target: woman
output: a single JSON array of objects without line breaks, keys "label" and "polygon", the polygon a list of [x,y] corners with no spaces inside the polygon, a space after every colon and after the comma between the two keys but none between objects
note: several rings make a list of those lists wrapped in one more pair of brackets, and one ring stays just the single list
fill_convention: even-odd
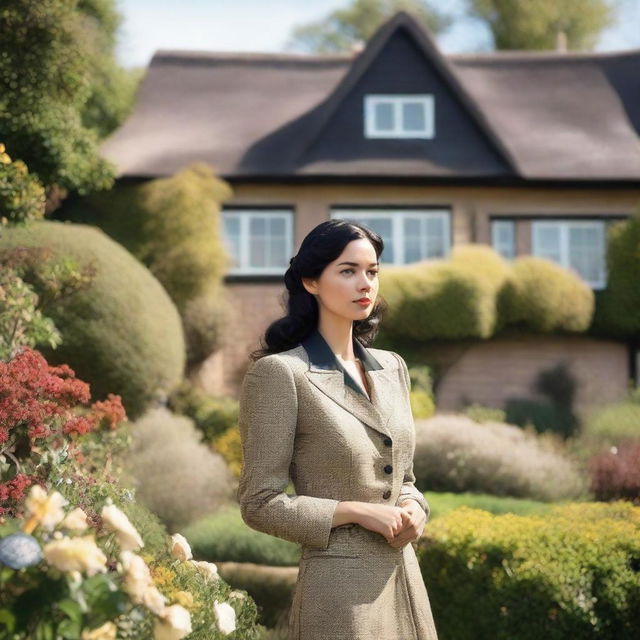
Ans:
[{"label": "woman", "polygon": [[[410,382],[405,361],[395,352],[366,347],[376,336],[384,302],[377,301],[379,258],[384,247],[381,237],[371,230],[352,221],[332,220],[321,223],[306,236],[284,277],[288,295],[288,314],[267,327],[264,349],[255,352],[241,388],[239,424],[244,460],[237,496],[244,522],[252,528],[302,545],[301,561],[289,617],[288,640],[437,640],[430,604],[412,543],[420,537],[431,510],[423,495],[414,485],[413,462],[415,434],[409,399]],[[296,495],[285,493],[291,478]]]}]

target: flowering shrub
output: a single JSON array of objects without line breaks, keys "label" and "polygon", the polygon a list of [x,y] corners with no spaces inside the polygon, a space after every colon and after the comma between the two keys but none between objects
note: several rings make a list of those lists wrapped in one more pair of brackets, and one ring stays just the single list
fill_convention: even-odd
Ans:
[{"label": "flowering shrub", "polygon": [[[170,591],[176,574],[171,566],[151,566],[139,552],[145,547],[144,541],[125,513],[109,501],[101,507],[101,526],[91,526],[83,509],[69,507],[69,502],[57,491],[48,492],[34,484],[25,500],[23,518],[13,521],[14,531],[0,539],[0,572],[3,588],[0,598],[0,621],[15,640],[31,638],[65,638],[83,640],[104,640],[118,637],[151,638],[158,640],[179,640],[195,631],[191,615],[199,609],[190,590]],[[166,551],[174,566],[185,565],[195,589],[211,593],[211,588],[219,579],[216,564],[194,561],[187,541],[177,533],[171,540]],[[206,630],[211,633],[214,623],[224,635],[236,630],[236,612],[232,605],[214,598]],[[234,600],[246,598],[242,592],[233,591],[229,594]]]},{"label": "flowering shrub", "polygon": [[596,454],[589,460],[589,467],[591,474],[591,487],[598,500],[626,499],[640,505],[640,442],[636,441],[627,443],[618,447],[613,446],[610,450]]},{"label": "flowering shrub", "polygon": [[23,347],[9,362],[0,362],[0,465],[3,481],[0,485],[0,515],[16,515],[16,508],[24,494],[24,490],[36,482],[43,482],[52,475],[58,465],[70,457],[78,454],[77,437],[99,428],[112,429],[127,417],[119,397],[111,394],[107,400],[89,405],[90,397],[89,385],[75,377],[74,371],[66,365],[50,366],[38,351]]}]

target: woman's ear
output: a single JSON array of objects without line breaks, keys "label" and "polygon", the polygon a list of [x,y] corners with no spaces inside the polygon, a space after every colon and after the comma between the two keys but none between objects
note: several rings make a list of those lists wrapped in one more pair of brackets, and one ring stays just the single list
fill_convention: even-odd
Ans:
[{"label": "woman's ear", "polygon": [[317,284],[316,280],[309,278],[302,278],[301,280],[304,287],[307,292],[315,296],[317,292]]}]

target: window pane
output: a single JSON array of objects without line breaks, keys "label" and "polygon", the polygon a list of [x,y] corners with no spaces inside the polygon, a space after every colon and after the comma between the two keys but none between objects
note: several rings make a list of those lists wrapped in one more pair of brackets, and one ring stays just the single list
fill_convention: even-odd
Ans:
[{"label": "window pane", "polygon": [[240,255],[240,219],[237,217],[233,217],[223,216],[224,244],[232,258],[231,268],[239,265]]},{"label": "window pane", "polygon": [[403,121],[403,129],[406,131],[424,131],[425,127],[425,119],[424,104],[417,102],[407,102],[402,105]]},{"label": "window pane", "polygon": [[393,104],[389,102],[380,102],[375,104],[375,129],[378,130],[388,131],[393,130],[394,126],[393,119]]},{"label": "window pane", "polygon": [[534,247],[536,256],[546,258],[561,263],[560,234],[560,229],[559,225],[551,225],[546,223],[542,226],[535,226],[535,243]]},{"label": "window pane", "polygon": [[262,217],[253,217],[250,219],[249,266],[254,267],[262,267],[267,266],[267,238],[266,233],[267,221]]},{"label": "window pane", "polygon": [[403,221],[403,231],[404,247],[405,251],[404,258],[405,263],[410,263],[422,260],[424,257],[422,249],[423,244],[423,235],[419,218],[411,217],[405,217]]},{"label": "window pane", "polygon": [[377,217],[365,218],[358,218],[357,221],[363,224],[377,233],[381,236],[384,243],[384,249],[380,257],[380,263],[391,263],[394,259],[393,243],[392,226],[392,222],[391,218],[381,217]]},{"label": "window pane", "polygon": [[275,267],[285,266],[286,261],[285,232],[285,220],[281,217],[274,217],[270,221],[270,253],[268,266]]},{"label": "window pane", "polygon": [[492,239],[492,245],[493,249],[506,259],[511,259],[515,257],[515,222],[507,220],[491,221]]},{"label": "window pane", "polygon": [[569,228],[569,254],[568,261],[570,266],[574,269],[588,282],[598,282],[601,278],[604,268],[604,248],[602,243],[600,230],[593,225],[588,226],[574,226]]}]

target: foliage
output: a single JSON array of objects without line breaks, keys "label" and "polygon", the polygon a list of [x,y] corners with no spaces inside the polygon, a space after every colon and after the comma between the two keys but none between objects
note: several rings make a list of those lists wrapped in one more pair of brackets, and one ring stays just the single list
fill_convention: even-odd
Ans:
[{"label": "foliage", "polygon": [[389,266],[380,273],[380,291],[389,308],[385,317],[385,330],[392,338],[397,336],[421,341],[433,339],[458,339],[468,337],[488,338],[492,335],[498,322],[496,299],[499,291],[509,275],[509,267],[506,261],[490,247],[470,244],[454,246],[449,259],[426,261],[404,266]]},{"label": "foliage", "polygon": [[86,16],[77,9],[77,0],[4,0],[0,19],[0,129],[3,133],[3,140],[14,156],[25,162],[34,176],[48,188],[54,185],[83,193],[112,186],[115,168],[99,156],[97,133],[83,125],[81,111],[92,93],[91,82],[95,59],[92,33],[86,29]]},{"label": "foliage", "polygon": [[214,443],[214,448],[224,459],[227,467],[234,477],[239,479],[241,472],[243,456],[240,434],[238,426],[228,429],[223,433],[215,438]]},{"label": "foliage", "polygon": [[239,408],[237,399],[229,396],[216,397],[197,387],[187,380],[183,380],[181,384],[175,388],[169,398],[169,406],[176,413],[185,415],[192,419],[203,434],[204,438],[207,442],[212,442],[232,427],[237,426]]},{"label": "foliage", "polygon": [[592,490],[598,500],[627,499],[640,506],[640,438],[634,442],[626,443],[619,448],[614,446],[608,451],[601,452],[592,457],[589,462],[589,466],[592,476]]},{"label": "foliage", "polygon": [[232,478],[222,457],[201,441],[201,435],[189,418],[174,415],[164,408],[150,410],[136,422],[130,454],[127,457],[127,465],[135,482],[138,498],[148,507],[157,514],[170,531],[175,531],[207,513],[212,512],[233,498]]},{"label": "foliage", "polygon": [[506,422],[506,413],[502,410],[483,406],[477,403],[473,403],[465,408],[462,413],[467,417],[476,422],[482,423],[485,422]]},{"label": "foliage", "polygon": [[630,219],[613,224],[608,230],[606,255],[607,265],[607,289],[598,292],[596,307],[592,329],[594,333],[614,337],[618,339],[640,338],[640,290],[638,283],[640,276],[640,207]]},{"label": "foliage", "polygon": [[410,393],[410,398],[412,413],[415,418],[430,418],[434,413],[436,408],[433,394],[432,377],[430,367],[423,365],[413,365],[408,367],[411,388]]},{"label": "foliage", "polygon": [[503,324],[521,328],[538,333],[563,332],[583,332],[588,329],[594,310],[594,294],[590,286],[577,275],[550,260],[528,255],[519,257],[512,261],[511,274],[500,291],[498,302]]},{"label": "foliage", "polygon": [[592,50],[595,46],[602,30],[613,22],[616,2],[604,0],[564,0],[560,3],[555,0],[529,0],[525,3],[514,0],[469,0],[469,10],[470,14],[486,22],[493,35],[495,49],[507,49],[552,50],[556,49],[558,33],[562,32],[566,35],[567,49],[574,50]]},{"label": "foliage", "polygon": [[[54,363],[68,362],[79,375],[90,383],[95,394],[103,397],[111,391],[121,396],[130,416],[136,418],[160,394],[168,394],[183,376],[185,353],[181,323],[175,307],[158,281],[123,248],[95,228],[75,224],[42,221],[32,223],[29,229],[7,228],[0,239],[0,250],[17,247],[49,247],[53,259],[73,259],[82,271],[90,267],[95,270],[90,286],[47,308],[47,312],[62,335],[63,342],[55,351],[43,348],[44,355]],[[34,277],[30,282],[41,297],[49,292],[49,283]]]},{"label": "foliage", "polygon": [[44,217],[45,209],[45,194],[44,189],[36,177],[29,174],[26,164],[20,160],[12,161],[10,156],[6,153],[5,145],[0,143],[0,227],[12,223],[24,223]]},{"label": "foliage", "polygon": [[451,24],[451,18],[438,10],[434,4],[423,0],[352,0],[351,4],[344,8],[335,10],[321,20],[296,27],[288,44],[289,48],[315,53],[331,53],[348,51],[355,45],[368,41],[378,28],[398,11],[407,11],[434,33],[440,33]]},{"label": "foliage", "polygon": [[565,456],[561,442],[552,434],[537,435],[532,431],[506,424],[488,422],[480,424],[461,415],[440,413],[429,419],[416,421],[416,446],[414,469],[417,487],[440,491],[474,491],[504,496],[525,497],[548,501],[585,496],[587,480],[573,461]]},{"label": "foliage", "polygon": [[[0,250],[0,360],[7,360],[19,346],[33,347],[48,344],[52,349],[61,343],[61,336],[51,319],[45,315],[48,309],[82,289],[88,287],[95,274],[90,267],[80,268],[76,261],[71,258],[52,259],[52,252],[44,248],[29,249],[25,248]],[[36,288],[40,291],[40,296],[35,292]]]},{"label": "foliage", "polygon": [[117,34],[122,22],[122,17],[116,9],[114,0],[78,0],[77,7],[88,42],[91,47],[92,69],[89,81],[90,85],[90,94],[81,112],[83,124],[88,128],[96,131],[101,139],[115,130],[124,120],[131,110],[138,85],[144,73],[144,69],[125,69],[117,64],[115,53]]},{"label": "foliage", "polygon": [[89,385],[75,377],[74,371],[66,365],[50,366],[39,352],[29,348],[23,348],[8,362],[0,362],[0,467],[3,481],[0,485],[0,498],[4,506],[0,506],[0,514],[14,514],[26,488],[34,483],[48,480],[62,461],[78,453],[75,440],[78,436],[108,425],[111,429],[126,417],[119,397],[112,394],[104,401],[98,401],[89,406]]},{"label": "foliage", "polygon": [[563,640],[570,638],[613,640],[630,640],[636,637],[640,621],[640,508],[624,502],[609,503],[580,503],[556,506],[542,515],[520,516],[510,514],[495,516],[481,510],[461,507],[429,523],[417,550],[423,575],[438,578],[428,581],[430,599],[440,636],[460,640],[474,640],[478,638],[533,640]]}]

